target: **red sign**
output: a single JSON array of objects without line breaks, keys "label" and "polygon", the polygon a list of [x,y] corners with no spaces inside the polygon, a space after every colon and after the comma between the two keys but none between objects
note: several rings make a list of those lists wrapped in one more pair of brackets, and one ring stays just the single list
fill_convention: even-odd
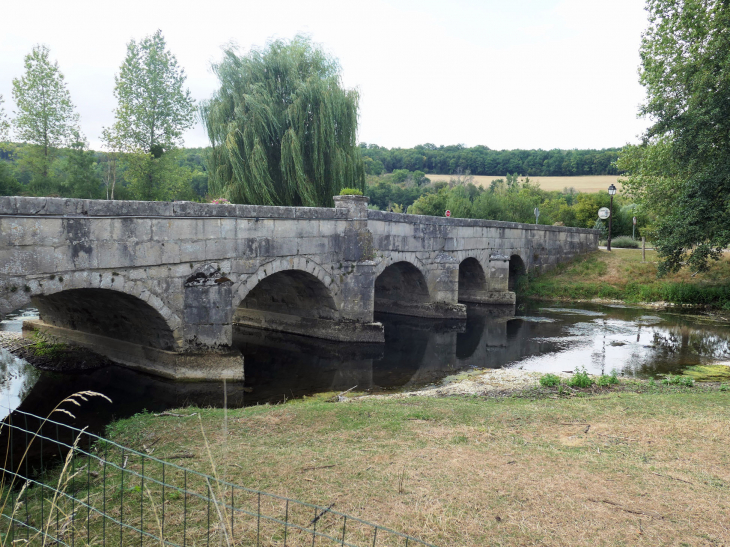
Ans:
[{"label": "red sign", "polygon": [[445,212],[445,216],[448,217],[452,216],[451,215],[451,211],[450,210],[446,210]]}]

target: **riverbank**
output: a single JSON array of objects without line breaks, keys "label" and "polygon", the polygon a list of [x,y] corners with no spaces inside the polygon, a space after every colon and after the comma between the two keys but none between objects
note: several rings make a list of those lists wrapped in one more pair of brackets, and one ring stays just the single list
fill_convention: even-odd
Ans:
[{"label": "riverbank", "polygon": [[5,349],[14,355],[23,359],[40,370],[56,372],[78,372],[91,370],[116,364],[107,358],[85,348],[51,340],[46,337],[36,339],[24,337],[21,332],[6,332],[0,331],[0,348]]},{"label": "riverbank", "polygon": [[730,509],[725,493],[730,482],[728,436],[730,432],[730,393],[711,389],[644,385],[642,392],[610,391],[593,396],[539,397],[354,397],[346,403],[333,403],[331,393],[279,405],[227,410],[185,408],[164,417],[145,413],[111,425],[108,432],[112,439],[137,450],[155,444],[154,456],[162,459],[181,453],[190,454],[185,466],[211,474],[213,462],[219,476],[228,481],[322,505],[403,531],[439,545],[481,546],[485,545],[726,544],[730,536],[725,517]]},{"label": "riverbank", "polygon": [[519,295],[527,298],[547,301],[644,304],[659,308],[675,306],[709,308],[725,313],[730,312],[730,259],[725,254],[720,261],[710,261],[710,268],[708,272],[694,274],[686,269],[661,279],[657,278],[658,257],[655,251],[646,251],[646,262],[642,262],[642,252],[632,249],[614,249],[610,252],[602,249],[577,258],[569,263],[559,265],[553,270],[536,277],[526,277],[521,284]]}]

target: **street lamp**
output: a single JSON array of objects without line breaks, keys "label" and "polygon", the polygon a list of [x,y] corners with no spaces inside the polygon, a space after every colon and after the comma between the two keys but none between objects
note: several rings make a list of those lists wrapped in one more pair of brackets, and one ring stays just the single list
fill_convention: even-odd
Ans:
[{"label": "street lamp", "polygon": [[607,250],[611,252],[611,246],[612,224],[612,209],[613,197],[616,192],[616,188],[614,184],[611,184],[608,189],[608,192],[610,196],[609,219],[608,235],[607,244]]}]

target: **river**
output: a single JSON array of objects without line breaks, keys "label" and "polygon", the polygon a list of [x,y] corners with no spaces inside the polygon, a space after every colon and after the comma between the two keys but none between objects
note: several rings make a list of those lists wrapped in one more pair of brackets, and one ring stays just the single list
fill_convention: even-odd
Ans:
[{"label": "river", "polygon": [[[188,405],[237,407],[279,402],[322,392],[339,392],[351,388],[372,393],[412,390],[439,384],[447,377],[465,370],[511,367],[544,372],[569,371],[583,365],[590,374],[609,373],[613,370],[624,376],[646,378],[681,372],[684,367],[730,359],[730,326],[707,315],[618,306],[579,305],[549,306],[531,303],[512,309],[469,306],[467,321],[435,321],[383,314],[375,317],[385,325],[385,344],[344,344],[285,334],[235,328],[234,343],[245,356],[245,381],[239,382],[179,382],[163,379],[115,365],[76,373],[43,372],[0,348],[0,419],[14,408],[44,417],[61,398],[84,389],[105,394],[114,402],[94,398],[76,411],[76,420],[64,417],[63,421],[102,434],[108,422],[144,411],[157,412]],[[35,310],[26,309],[0,323],[0,330],[20,330],[23,319],[36,317]]]}]

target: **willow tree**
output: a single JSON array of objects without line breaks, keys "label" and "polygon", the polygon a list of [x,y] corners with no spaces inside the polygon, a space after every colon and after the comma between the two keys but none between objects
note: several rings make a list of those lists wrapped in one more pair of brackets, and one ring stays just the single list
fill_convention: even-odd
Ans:
[{"label": "willow tree", "polygon": [[356,141],[359,95],[357,91],[344,89],[341,83],[339,62],[305,37],[297,36],[292,41],[277,40],[269,42],[264,49],[253,49],[248,55],[240,55],[235,48],[225,49],[223,61],[212,67],[220,82],[220,88],[211,99],[201,106],[201,115],[207,128],[212,147],[208,157],[209,185],[211,192],[239,203],[278,205],[332,206],[332,197],[344,187],[364,188],[364,172],[362,159]]}]

